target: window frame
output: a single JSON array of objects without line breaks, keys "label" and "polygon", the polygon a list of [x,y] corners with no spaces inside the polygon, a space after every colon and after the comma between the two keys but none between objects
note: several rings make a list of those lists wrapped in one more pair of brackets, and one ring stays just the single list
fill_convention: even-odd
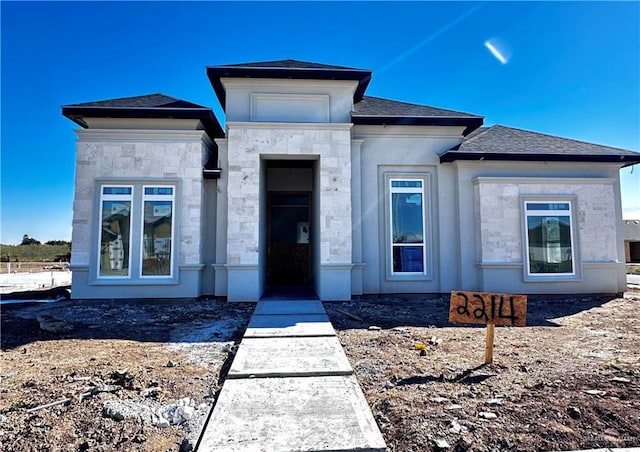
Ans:
[{"label": "window frame", "polygon": [[[174,255],[175,242],[176,202],[175,203],[176,186],[165,184],[143,184],[141,191],[141,203],[140,214],[141,218],[140,223],[140,239],[141,243],[139,255],[140,259],[139,275],[137,276],[141,279],[160,279],[173,278],[174,272]],[[143,275],[144,267],[143,263],[144,259],[144,227],[145,201],[171,201],[171,233],[169,254],[170,258],[168,275]],[[146,195],[146,188],[171,188],[173,192],[169,195],[159,194]]]},{"label": "window frame", "polygon": [[[98,194],[94,198],[94,226],[91,233],[92,249],[98,252],[97,258],[91,261],[96,263],[94,268],[90,268],[90,285],[134,285],[179,284],[178,275],[179,242],[180,208],[178,200],[180,199],[180,179],[166,178],[161,179],[153,178],[142,178],[138,179],[124,178],[97,178],[94,182],[94,193]],[[130,202],[131,202],[130,221],[129,254],[129,267],[128,276],[100,276],[100,255],[103,193],[104,187],[126,187],[131,189]],[[144,201],[156,195],[144,195],[145,188],[165,188],[172,188],[173,195],[159,195],[165,199],[171,197],[172,204],[170,274],[166,275],[142,275],[143,269],[142,263],[144,248]],[[111,196],[123,196],[121,195],[107,195]]]},{"label": "window frame", "polygon": [[[134,186],[131,184],[108,183],[99,185],[99,195],[98,224],[99,228],[97,241],[96,272],[96,278],[107,280],[122,279],[131,279],[132,275],[132,246],[133,238],[131,233],[134,220],[133,216],[134,208]],[[102,227],[104,206],[104,201],[120,201],[129,202],[129,231],[128,250],[127,275],[101,275],[102,247],[102,235],[104,231]],[[120,189],[127,188],[131,191],[129,194],[104,194],[106,188],[116,188]]]},{"label": "window frame", "polygon": [[[577,204],[576,196],[572,195],[523,195],[521,199],[522,221],[523,267],[524,280],[528,282],[573,281],[581,280],[582,276],[578,231],[579,227],[577,219]],[[571,254],[572,272],[554,273],[550,273],[532,272],[531,269],[528,218],[538,216],[569,216]],[[528,210],[527,207],[531,204],[566,204],[569,208],[566,210],[554,209]]]},{"label": "window frame", "polygon": [[[383,171],[384,203],[384,241],[384,252],[380,254],[384,256],[385,280],[390,281],[433,281],[433,266],[432,261],[433,257],[432,234],[433,227],[432,223],[431,174],[427,172],[414,172],[408,171]],[[393,193],[419,193],[422,197],[422,228],[423,234],[421,243],[408,243],[407,246],[421,246],[423,268],[422,272],[395,272],[393,264],[395,245],[393,239]],[[419,181],[422,187],[392,187],[393,182],[413,182]]]}]

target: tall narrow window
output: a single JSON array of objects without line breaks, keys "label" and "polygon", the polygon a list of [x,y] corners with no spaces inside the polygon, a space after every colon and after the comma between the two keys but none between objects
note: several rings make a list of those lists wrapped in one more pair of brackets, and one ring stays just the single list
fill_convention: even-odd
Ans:
[{"label": "tall narrow window", "polygon": [[172,257],[173,251],[174,191],[173,187],[153,186],[145,186],[143,194],[142,269],[142,276],[172,276]]},{"label": "tall narrow window", "polygon": [[424,189],[422,180],[410,179],[390,179],[390,219],[392,271],[393,274],[425,274],[425,258],[426,254],[425,243],[425,226]]},{"label": "tall narrow window", "polygon": [[130,239],[132,195],[133,188],[129,186],[102,186],[101,195],[101,219],[99,259],[98,267],[100,277],[130,277]]},{"label": "tall narrow window", "polygon": [[573,236],[571,202],[549,202],[525,201],[525,212],[526,226],[528,273],[532,275],[575,275],[574,260],[574,241]]}]

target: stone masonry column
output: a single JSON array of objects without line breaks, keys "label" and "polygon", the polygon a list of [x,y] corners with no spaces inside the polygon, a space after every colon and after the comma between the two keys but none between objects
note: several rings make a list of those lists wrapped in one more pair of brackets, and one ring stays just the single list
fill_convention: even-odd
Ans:
[{"label": "stone masonry column", "polygon": [[227,277],[227,296],[229,301],[258,301],[262,291],[259,264],[259,229],[260,207],[259,203],[260,187],[260,155],[256,147],[250,146],[250,137],[246,129],[229,128],[228,137],[227,205],[228,209],[227,224],[227,255],[226,259]]},{"label": "stone masonry column", "polygon": [[319,230],[316,234],[316,240],[320,239],[320,262],[319,281],[316,281],[316,291],[321,300],[347,300],[351,298],[352,244],[352,218],[351,179],[351,137],[350,130],[333,130],[331,136],[331,141],[320,154],[319,175],[319,189],[320,209]]},{"label": "stone masonry column", "polygon": [[314,247],[313,262],[316,294],[323,300],[346,300],[351,298],[352,246],[351,191],[351,124],[234,123],[229,121],[228,126],[227,213],[227,242],[226,246],[227,296],[229,301],[257,301],[263,292],[266,259],[262,259],[268,250],[261,248],[260,222],[263,215],[261,201],[261,191],[264,184],[261,180],[261,159],[318,160],[314,189],[315,210],[313,241],[320,246]]}]

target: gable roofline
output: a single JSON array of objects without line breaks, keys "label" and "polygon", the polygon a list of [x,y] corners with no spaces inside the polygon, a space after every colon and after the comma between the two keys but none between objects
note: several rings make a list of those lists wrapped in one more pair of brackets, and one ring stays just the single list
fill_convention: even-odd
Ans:
[{"label": "gable roofline", "polygon": [[472,114],[423,105],[403,102],[370,96],[364,96],[361,102],[355,104],[351,117],[353,124],[372,125],[423,125],[446,126],[464,126],[463,136],[465,136],[482,126],[484,117]]},{"label": "gable roofline", "polygon": [[368,70],[343,67],[293,60],[282,60],[280,61],[272,61],[229,65],[207,66],[207,75],[218,98],[222,107],[226,110],[226,93],[221,81],[222,77],[237,78],[289,79],[308,80],[348,80],[357,81],[358,85],[354,94],[354,102],[361,100],[368,85],[371,80],[372,71]]},{"label": "gable roofline", "polygon": [[458,160],[528,161],[622,163],[624,167],[640,163],[640,153],[618,148],[610,147],[562,137],[499,125],[481,128],[468,135],[460,144],[440,154],[440,163]]},{"label": "gable roofline", "polygon": [[206,132],[211,138],[224,136],[224,131],[210,108],[159,93],[146,95],[111,99],[101,101],[73,104],[62,106],[62,114],[85,129],[89,127],[84,118],[132,118],[195,119],[200,120]]}]

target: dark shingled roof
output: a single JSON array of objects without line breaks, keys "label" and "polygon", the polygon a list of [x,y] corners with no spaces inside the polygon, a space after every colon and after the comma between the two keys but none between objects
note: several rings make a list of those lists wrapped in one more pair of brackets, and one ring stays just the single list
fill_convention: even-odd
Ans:
[{"label": "dark shingled roof", "polygon": [[225,108],[226,94],[220,79],[224,77],[235,78],[256,78],[279,79],[324,80],[352,80],[358,82],[354,97],[354,102],[360,101],[371,79],[371,70],[335,66],[289,59],[285,60],[214,66],[207,66],[207,75],[223,108]]},{"label": "dark shingled roof", "polygon": [[640,154],[632,151],[600,145],[498,125],[489,127],[483,127],[468,135],[459,146],[449,150],[440,155],[440,162],[450,162],[456,160],[506,160],[529,161],[569,161],[614,162],[626,163],[624,166],[640,163]]},{"label": "dark shingled roof", "polygon": [[62,114],[84,128],[89,127],[84,118],[92,117],[103,118],[166,118],[189,119],[199,119],[207,132],[211,137],[221,137],[225,134],[210,108],[159,93],[153,94],[66,105],[62,107]]},{"label": "dark shingled roof", "polygon": [[364,96],[362,100],[354,105],[354,109],[353,116],[391,116],[414,117],[463,117],[480,118],[480,116],[467,113],[444,109],[428,106],[392,100],[369,96]]},{"label": "dark shingled roof", "polygon": [[364,96],[362,100],[354,104],[354,110],[352,114],[352,120],[353,124],[394,125],[432,125],[455,126],[466,126],[464,134],[468,134],[482,125],[483,120],[481,116],[428,106],[390,100],[376,97]]},{"label": "dark shingled roof", "polygon": [[285,60],[269,61],[259,62],[255,62],[226,65],[217,67],[235,67],[258,68],[273,68],[306,69],[325,69],[355,71],[360,70],[360,69],[332,65],[328,65],[319,63],[302,61],[298,60],[289,59]]}]

